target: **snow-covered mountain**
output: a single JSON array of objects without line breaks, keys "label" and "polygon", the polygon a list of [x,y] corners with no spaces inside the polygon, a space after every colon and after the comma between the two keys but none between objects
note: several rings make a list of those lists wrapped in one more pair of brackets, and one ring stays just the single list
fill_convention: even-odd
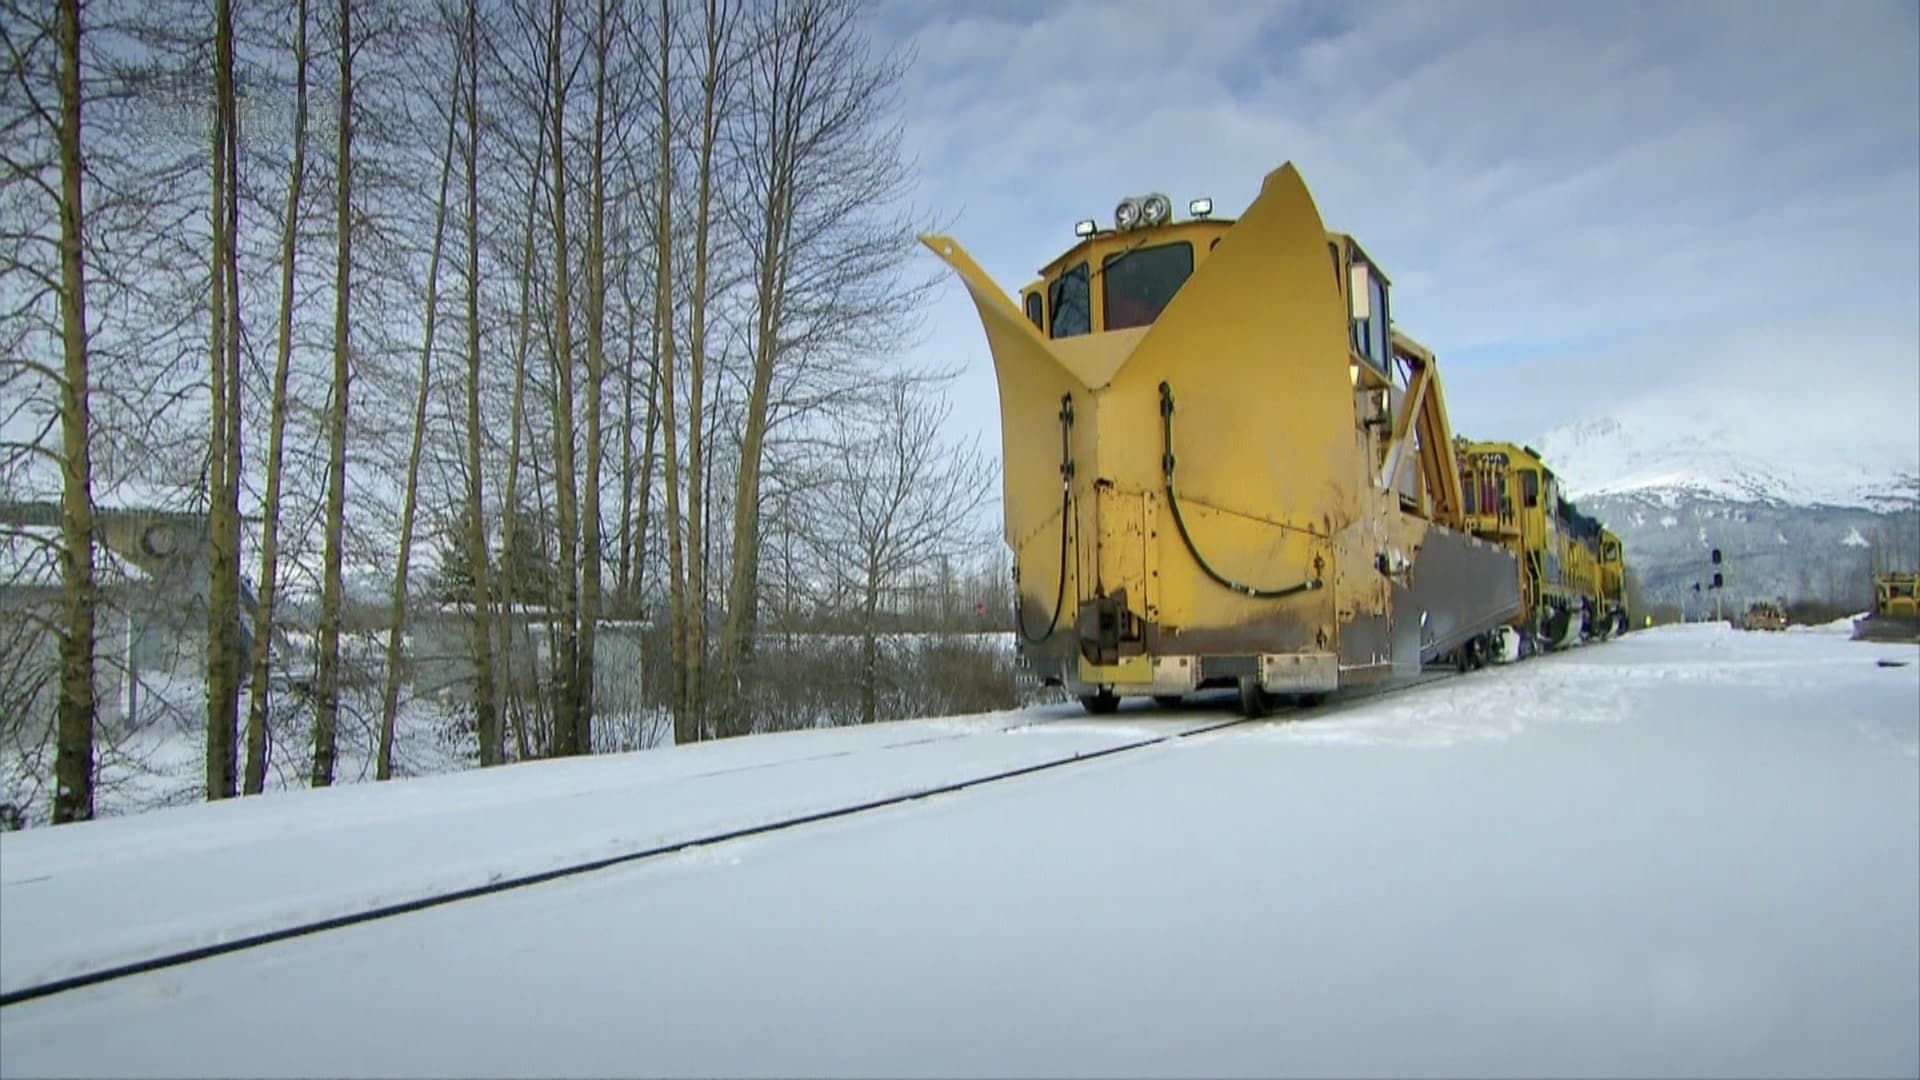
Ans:
[{"label": "snow-covered mountain", "polygon": [[[1694,602],[1693,585],[1720,571],[1726,584],[1721,605],[1734,611],[1757,599],[1866,607],[1873,570],[1920,565],[1920,437],[1915,430],[1834,432],[1797,422],[1791,411],[1738,416],[1654,402],[1646,407],[1563,425],[1546,432],[1533,444],[1562,479],[1567,494],[1619,534],[1648,604],[1681,605]],[[1722,549],[1725,562],[1716,568],[1708,558],[1713,547]]]},{"label": "snow-covered mountain", "polygon": [[1796,428],[1794,415],[1757,415],[1741,418],[1677,418],[1667,409],[1578,421],[1548,431],[1536,445],[1574,498],[1646,492],[1774,504],[1846,507],[1883,511],[1907,507],[1920,500],[1920,454],[1913,431],[1891,432],[1855,431],[1840,439],[1817,439]]}]

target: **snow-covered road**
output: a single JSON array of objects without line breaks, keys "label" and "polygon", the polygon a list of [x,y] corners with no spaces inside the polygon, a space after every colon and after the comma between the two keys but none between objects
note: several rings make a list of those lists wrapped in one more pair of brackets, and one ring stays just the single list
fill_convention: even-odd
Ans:
[{"label": "snow-covered road", "polygon": [[[391,1075],[1920,1075],[1920,648],[1853,643],[1838,635],[1677,627],[1429,686],[1306,722],[1243,726],[962,792],[320,934],[0,1009],[0,1075]],[[875,792],[1222,718],[1165,719],[1150,711],[1098,723],[1063,720],[1010,733],[1007,716],[790,736],[153,813],[0,839],[0,966],[9,987],[170,941],[469,875]]]}]

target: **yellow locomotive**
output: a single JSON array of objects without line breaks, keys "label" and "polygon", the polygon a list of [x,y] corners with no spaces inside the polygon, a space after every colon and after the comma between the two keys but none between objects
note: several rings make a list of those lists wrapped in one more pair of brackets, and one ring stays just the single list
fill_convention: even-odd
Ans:
[{"label": "yellow locomotive", "polygon": [[969,289],[993,355],[1001,409],[1005,540],[1013,552],[1021,658],[1047,682],[1068,687],[1092,713],[1109,712],[1127,695],[1173,700],[1204,687],[1237,686],[1245,712],[1258,716],[1280,695],[1308,700],[1349,685],[1401,680],[1442,659],[1472,667],[1485,658],[1497,634],[1525,611],[1517,553],[1471,532],[1435,357],[1391,324],[1389,279],[1351,236],[1327,230],[1299,173],[1288,163],[1267,176],[1258,196],[1238,220],[1213,219],[1207,200],[1194,200],[1188,220],[1175,220],[1171,201],[1159,194],[1122,200],[1110,228],[1080,221],[1076,241],[1013,301],[950,237],[921,237]]},{"label": "yellow locomotive", "polygon": [[1852,635],[1854,640],[1888,641],[1920,641],[1920,573],[1909,572],[1878,573],[1873,579],[1874,595],[1871,609],[1863,616],[1854,620]]},{"label": "yellow locomotive", "polygon": [[1600,531],[1599,552],[1599,591],[1602,612],[1613,612],[1613,618],[1602,627],[1600,636],[1604,638],[1624,634],[1630,626],[1625,589],[1625,573],[1624,550],[1620,537],[1603,527]]},{"label": "yellow locomotive", "polygon": [[1557,477],[1533,448],[1502,442],[1461,441],[1457,446],[1463,496],[1468,507],[1468,526],[1475,534],[1506,547],[1518,556],[1523,609],[1510,625],[1517,632],[1519,653],[1565,648],[1585,639],[1611,637],[1628,629],[1624,595],[1624,561],[1620,540],[1564,497]]}]

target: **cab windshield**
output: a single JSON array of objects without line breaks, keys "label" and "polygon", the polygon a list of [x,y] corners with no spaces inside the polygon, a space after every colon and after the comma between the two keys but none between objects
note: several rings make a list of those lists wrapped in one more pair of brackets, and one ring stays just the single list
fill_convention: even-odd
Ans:
[{"label": "cab windshield", "polygon": [[1183,241],[1111,254],[1103,262],[1104,287],[1103,326],[1108,331],[1151,325],[1194,270],[1194,256],[1191,244]]}]

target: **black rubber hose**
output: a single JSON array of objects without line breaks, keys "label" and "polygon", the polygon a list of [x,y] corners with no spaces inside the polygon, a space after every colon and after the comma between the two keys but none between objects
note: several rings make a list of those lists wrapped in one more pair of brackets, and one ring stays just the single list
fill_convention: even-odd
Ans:
[{"label": "black rubber hose", "polygon": [[1022,638],[1030,643],[1041,644],[1052,636],[1064,607],[1065,579],[1068,561],[1068,516],[1070,508],[1071,497],[1069,488],[1063,492],[1061,516],[1061,547],[1056,598],[1054,610],[1046,631],[1038,637],[1028,634],[1023,614],[1016,611],[1016,624]]},{"label": "black rubber hose", "polygon": [[1062,482],[1062,501],[1060,535],[1061,541],[1056,599],[1053,613],[1046,630],[1039,638],[1029,634],[1016,595],[1016,626],[1021,638],[1032,644],[1041,644],[1053,635],[1064,608],[1065,581],[1068,564],[1069,549],[1068,544],[1072,490],[1073,466],[1070,447],[1070,430],[1073,418],[1071,394],[1062,396],[1062,404],[1059,416],[1062,426],[1062,461],[1060,467]]},{"label": "black rubber hose", "polygon": [[1168,500],[1178,532],[1191,556],[1207,576],[1229,590],[1257,599],[1278,599],[1321,588],[1320,580],[1310,580],[1282,589],[1262,589],[1236,582],[1220,573],[1200,554],[1184,522],[1175,486],[1175,456],[1173,450],[1172,420],[1174,403],[1169,384],[1163,381],[1159,386],[1164,439],[1163,476]]}]

